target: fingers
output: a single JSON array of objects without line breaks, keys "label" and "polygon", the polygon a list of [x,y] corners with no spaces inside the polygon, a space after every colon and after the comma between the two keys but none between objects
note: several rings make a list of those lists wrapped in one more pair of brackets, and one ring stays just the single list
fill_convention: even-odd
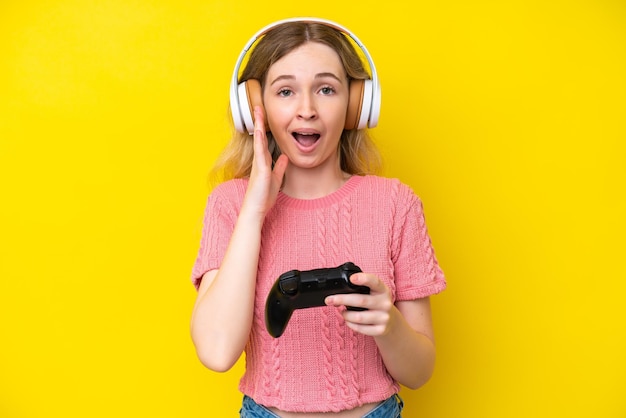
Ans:
[{"label": "fingers", "polygon": [[274,165],[273,172],[274,180],[279,187],[281,186],[283,181],[284,175],[288,165],[289,161],[287,155],[281,154]]},{"label": "fingers", "polygon": [[[264,170],[271,170],[272,157],[269,152],[263,110],[260,106],[255,106],[254,111],[254,157]],[[281,185],[288,163],[288,158],[284,155],[280,155],[274,165],[273,173],[274,181]]]},{"label": "fingers", "polygon": [[370,288],[370,293],[377,293],[383,292],[387,289],[385,285],[375,274],[361,273],[356,273],[351,275],[349,279],[351,283],[362,286],[366,286]]},{"label": "fingers", "polygon": [[354,312],[347,311],[343,313],[345,324],[351,329],[356,332],[373,337],[385,335],[387,332],[389,319],[389,315],[385,314],[383,318],[381,315],[374,316],[374,314],[368,311],[361,313],[357,313],[357,319],[348,316],[354,314]]},{"label": "fingers", "polygon": [[370,288],[370,294],[361,294],[357,293],[345,294],[338,294],[327,297],[325,301],[327,305],[336,307],[347,306],[365,308],[366,310],[359,311],[351,310],[344,310],[340,312],[343,317],[347,326],[356,332],[371,336],[378,336],[383,335],[387,332],[393,306],[393,302],[391,298],[391,293],[384,283],[375,275],[364,273],[355,273],[350,278],[351,282],[358,285],[367,286]]},{"label": "fingers", "polygon": [[272,156],[268,148],[268,142],[265,127],[263,109],[257,105],[254,109],[253,157],[248,186],[246,194],[246,201],[254,210],[265,214],[274,204],[282,185],[283,180],[288,164],[288,160],[286,156],[280,156],[272,168]]},{"label": "fingers", "polygon": [[272,173],[272,157],[270,154],[268,147],[268,142],[265,127],[263,109],[259,106],[254,107],[254,127],[253,150],[254,151],[251,177],[258,175],[269,180],[269,177]]},{"label": "fingers", "polygon": [[255,106],[253,111],[254,113],[254,132],[256,136],[257,132],[257,130],[260,134],[264,135],[266,131],[265,127],[263,109],[259,106]]},{"label": "fingers", "polygon": [[350,280],[354,285],[366,286],[370,288],[370,294],[351,293],[347,294],[338,294],[327,297],[325,301],[327,305],[334,306],[349,306],[373,310],[388,311],[392,304],[390,291],[384,283],[375,274],[361,273],[355,273],[350,276]]},{"label": "fingers", "polygon": [[263,119],[263,113],[261,108],[257,106],[254,110],[254,145],[253,143],[255,158],[260,159],[265,158],[265,153],[267,149],[267,137],[266,137]]},{"label": "fingers", "polygon": [[347,326],[354,331],[369,336],[380,336],[386,334],[389,328],[391,316],[391,310],[393,305],[389,296],[384,293],[366,295],[356,294],[337,295],[329,296],[326,300],[327,305],[340,307],[343,306],[348,306],[366,308],[366,310],[359,311],[344,309],[340,311]]}]

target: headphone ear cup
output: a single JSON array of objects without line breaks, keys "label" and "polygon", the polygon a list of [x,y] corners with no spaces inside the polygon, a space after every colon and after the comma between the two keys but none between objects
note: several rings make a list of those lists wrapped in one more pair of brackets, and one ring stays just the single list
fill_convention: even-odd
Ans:
[{"label": "headphone ear cup", "polygon": [[359,123],[361,116],[363,101],[364,85],[366,80],[351,80],[349,88],[349,102],[344,129],[348,130],[358,129]]},{"label": "headphone ear cup", "polygon": [[368,79],[369,80],[363,80],[363,86],[362,101],[358,124],[357,129],[362,129],[368,127],[373,127],[370,123],[370,118],[372,109],[373,95],[373,84],[372,80]]},{"label": "headphone ear cup", "polygon": [[238,85],[238,102],[239,112],[243,126],[240,127],[236,126],[237,130],[241,132],[248,132],[251,136],[254,132],[254,107],[257,106],[263,107],[260,82],[254,79],[250,79],[243,82]]},{"label": "headphone ear cup", "polygon": [[[350,92],[348,110],[346,116],[345,130],[360,129],[367,128],[370,121],[370,115],[372,111],[373,99],[373,84],[372,80],[367,79],[365,80],[352,80],[350,84]],[[370,127],[374,127],[376,123],[372,124],[370,122]]]}]

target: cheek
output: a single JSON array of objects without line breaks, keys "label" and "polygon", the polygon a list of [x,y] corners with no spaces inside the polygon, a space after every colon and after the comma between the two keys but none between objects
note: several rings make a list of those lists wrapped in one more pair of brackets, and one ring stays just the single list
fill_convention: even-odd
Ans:
[{"label": "cheek", "polygon": [[274,127],[278,128],[282,124],[284,124],[287,119],[287,110],[284,105],[279,107],[273,100],[265,100],[264,105],[266,120],[270,128]]},{"label": "cheek", "polygon": [[322,106],[319,106],[320,115],[324,117],[327,121],[331,121],[335,124],[342,123],[340,124],[345,125],[345,121],[348,109],[348,102],[347,97],[345,100],[337,98],[336,100],[328,101]]},{"label": "cheek", "polygon": [[332,108],[330,106],[324,110],[326,110],[325,115],[329,125],[328,126],[332,124],[333,130],[342,132],[345,126],[346,117],[347,113],[347,106],[336,106]]},{"label": "cheek", "polygon": [[275,140],[280,148],[285,148],[286,143],[289,139],[285,137],[286,128],[288,125],[289,118],[288,118],[283,110],[279,108],[273,108],[271,104],[268,105],[270,106],[265,108],[266,114],[267,129],[272,132]]},{"label": "cheek", "polygon": [[266,120],[268,129],[273,132],[277,132],[278,131],[281,124],[280,123],[280,118],[277,118],[277,116],[275,112],[268,112],[266,115]]}]

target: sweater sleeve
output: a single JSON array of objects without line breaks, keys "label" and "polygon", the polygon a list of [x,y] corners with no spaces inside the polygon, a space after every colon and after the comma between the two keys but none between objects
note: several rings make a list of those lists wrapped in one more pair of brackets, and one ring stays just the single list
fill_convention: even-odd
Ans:
[{"label": "sweater sleeve", "polygon": [[205,209],[202,234],[198,253],[191,275],[192,284],[198,289],[203,276],[206,272],[219,268],[225,253],[237,219],[239,208],[237,204],[245,189],[235,182],[220,185],[209,195]]},{"label": "sweater sleeve", "polygon": [[393,253],[394,273],[396,285],[397,300],[412,300],[429,296],[443,291],[446,287],[446,282],[433,248],[426,224],[422,202],[408,187],[402,187],[398,201],[404,203],[403,207],[397,208],[394,232],[396,244]]}]

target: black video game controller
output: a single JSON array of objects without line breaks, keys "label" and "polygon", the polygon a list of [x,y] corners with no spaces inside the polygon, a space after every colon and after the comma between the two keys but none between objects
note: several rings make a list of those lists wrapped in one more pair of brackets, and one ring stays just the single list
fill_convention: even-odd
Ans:
[{"label": "black video game controller", "polygon": [[[276,338],[282,335],[292,314],[295,309],[323,306],[325,298],[329,295],[354,293],[367,294],[371,293],[369,287],[352,284],[349,279],[351,275],[363,271],[351,261],[334,268],[326,268],[304,271],[292,270],[280,275],[269,293],[266,301],[265,316],[266,326],[270,335]],[[347,307],[352,310],[366,310],[363,308]]]}]

